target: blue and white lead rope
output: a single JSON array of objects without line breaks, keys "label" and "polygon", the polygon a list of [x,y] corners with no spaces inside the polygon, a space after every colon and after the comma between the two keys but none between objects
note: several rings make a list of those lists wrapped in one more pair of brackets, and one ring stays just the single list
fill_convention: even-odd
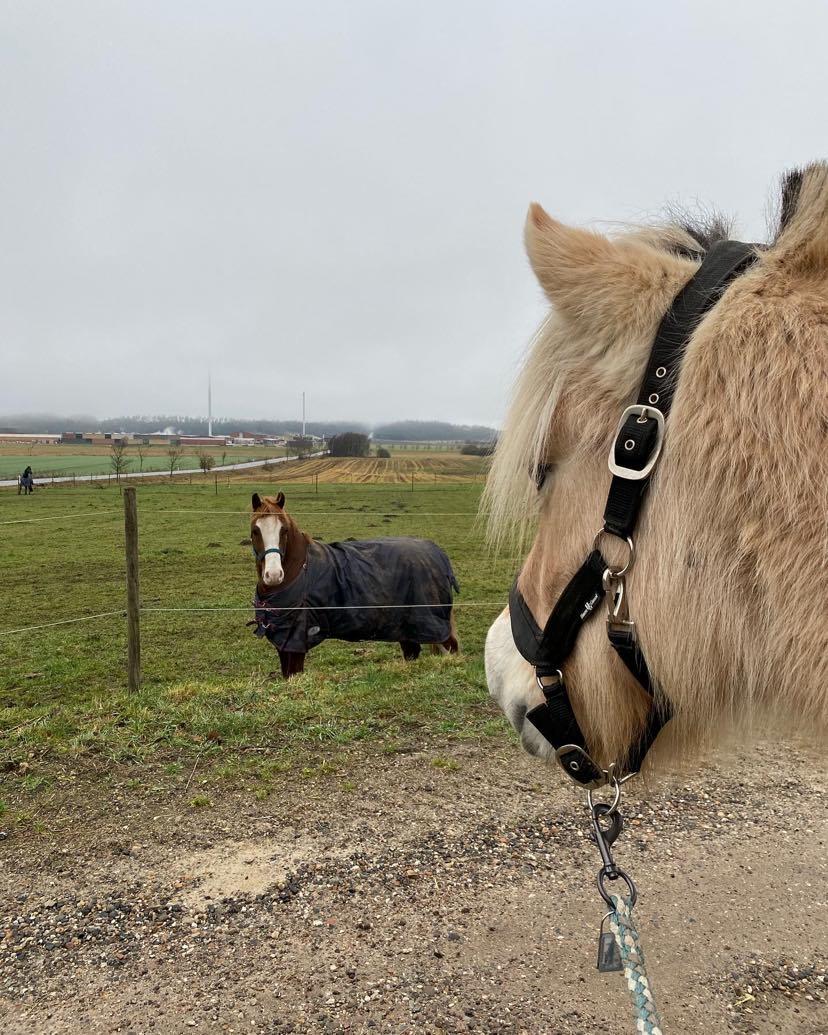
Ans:
[{"label": "blue and white lead rope", "polygon": [[618,947],[636,1018],[636,1031],[649,1035],[662,1035],[661,1024],[646,971],[644,957],[639,938],[633,919],[629,900],[614,894],[611,897],[615,907],[609,918],[610,928],[614,936]]}]

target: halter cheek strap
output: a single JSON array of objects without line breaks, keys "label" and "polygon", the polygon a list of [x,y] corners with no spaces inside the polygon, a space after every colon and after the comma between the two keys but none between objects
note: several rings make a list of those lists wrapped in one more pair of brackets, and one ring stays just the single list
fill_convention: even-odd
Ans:
[{"label": "halter cheek strap", "polygon": [[[628,775],[637,772],[662,728],[672,718],[672,706],[666,695],[656,699],[653,682],[637,638],[635,623],[629,617],[625,576],[634,560],[633,534],[653,471],[661,454],[665,428],[686,347],[700,321],[719,300],[730,283],[756,262],[757,252],[753,245],[728,240],[712,246],[695,275],[674,300],[658,329],[636,403],[622,413],[608,461],[612,478],[602,526],[586,560],[564,590],[543,629],[539,628],[515,581],[510,598],[510,618],[514,642],[521,655],[533,665],[544,702],[527,712],[526,718],[551,745],[560,764],[571,778],[586,788],[597,787],[623,776],[617,762],[604,771],[589,755],[586,739],[576,719],[561,669],[575,646],[582,625],[593,615],[602,596],[607,599],[607,636],[617,655],[650,698],[649,710],[638,740],[630,746],[623,762]],[[611,569],[597,548],[601,535],[612,535],[627,543],[630,555],[624,568]],[[540,489],[546,470],[536,474]]]}]

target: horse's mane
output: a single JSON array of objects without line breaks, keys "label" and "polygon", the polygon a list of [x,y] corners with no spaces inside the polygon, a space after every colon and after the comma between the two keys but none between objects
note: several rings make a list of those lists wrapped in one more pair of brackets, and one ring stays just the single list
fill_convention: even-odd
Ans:
[{"label": "horse's mane", "polygon": [[[557,457],[550,455],[550,433],[573,365],[564,345],[573,335],[572,324],[552,309],[534,336],[516,381],[511,403],[497,447],[482,499],[482,510],[487,515],[489,540],[496,547],[506,542],[523,547],[531,535],[541,495],[531,475],[546,466],[552,474]],[[732,223],[716,212],[687,213],[672,207],[661,222],[650,226],[626,227],[621,236],[686,260],[688,280],[709,249],[716,243],[731,237]],[[821,164],[790,172],[783,177],[769,238],[773,246],[796,232],[791,227],[795,221],[801,236],[808,221],[807,205],[802,205],[803,185],[808,177],[811,210],[818,207],[822,190],[828,191],[828,166]],[[598,444],[585,426],[583,440],[577,443],[573,460],[595,449]],[[619,378],[631,377],[629,388],[631,396],[641,371],[619,367]]]}]

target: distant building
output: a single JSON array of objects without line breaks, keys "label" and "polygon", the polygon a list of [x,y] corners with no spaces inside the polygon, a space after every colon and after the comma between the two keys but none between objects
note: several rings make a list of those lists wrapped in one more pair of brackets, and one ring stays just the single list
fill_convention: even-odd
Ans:
[{"label": "distant building", "polygon": [[136,440],[145,445],[181,445],[181,436],[177,434],[165,433],[152,433],[136,436]]},{"label": "distant building", "polygon": [[266,441],[266,436],[260,433],[240,431],[228,437],[228,443],[235,446],[243,445],[248,446],[262,444]]},{"label": "distant building", "polygon": [[127,443],[130,437],[127,433],[119,432],[92,432],[85,435],[85,440],[92,444],[103,445],[109,445],[114,442],[121,443]]},{"label": "distant building", "polygon": [[62,435],[50,433],[0,433],[0,443],[5,444],[19,444],[23,445],[42,444],[60,444]]}]

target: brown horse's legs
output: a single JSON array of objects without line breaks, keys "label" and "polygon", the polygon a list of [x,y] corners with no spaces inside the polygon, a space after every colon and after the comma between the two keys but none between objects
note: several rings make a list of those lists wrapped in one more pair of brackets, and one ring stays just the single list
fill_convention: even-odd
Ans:
[{"label": "brown horse's legs", "polygon": [[451,635],[448,639],[440,643],[435,643],[431,644],[431,650],[434,655],[453,654],[459,653],[459,643],[455,635]]},{"label": "brown horse's legs", "polygon": [[450,654],[454,654],[459,653],[459,642],[453,633],[447,640],[443,642],[441,646]]},{"label": "brown horse's legs", "polygon": [[454,654],[459,653],[459,643],[454,613],[452,610],[450,621],[450,634],[447,639],[437,646],[437,651],[442,650],[450,654]]},{"label": "brown horse's legs", "polygon": [[412,641],[400,641],[400,644],[405,661],[411,661],[415,660],[419,657],[421,650],[421,646],[419,643]]},{"label": "brown horse's legs", "polygon": [[279,650],[279,654],[282,674],[285,679],[291,678],[294,675],[304,672],[304,664],[305,654],[301,652],[295,652]]}]

